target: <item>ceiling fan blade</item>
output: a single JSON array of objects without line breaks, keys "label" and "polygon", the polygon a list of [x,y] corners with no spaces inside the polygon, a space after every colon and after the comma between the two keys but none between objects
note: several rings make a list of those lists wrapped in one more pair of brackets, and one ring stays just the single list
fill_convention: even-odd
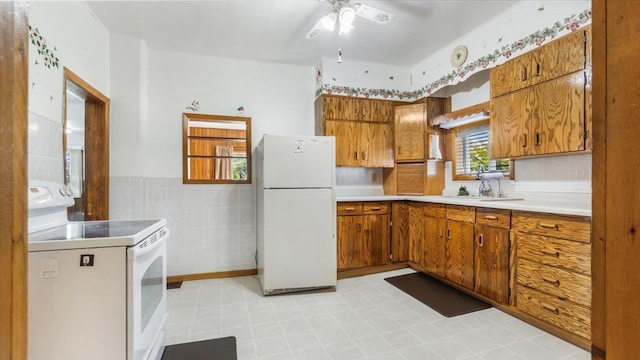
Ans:
[{"label": "ceiling fan blade", "polygon": [[318,37],[322,30],[322,25],[321,23],[322,19],[320,19],[306,35],[305,38],[308,39],[314,39],[317,37]]},{"label": "ceiling fan blade", "polygon": [[359,4],[356,9],[356,15],[357,15],[366,19],[377,23],[383,25],[385,25],[390,22],[393,17],[393,14],[376,8],[361,4]]}]

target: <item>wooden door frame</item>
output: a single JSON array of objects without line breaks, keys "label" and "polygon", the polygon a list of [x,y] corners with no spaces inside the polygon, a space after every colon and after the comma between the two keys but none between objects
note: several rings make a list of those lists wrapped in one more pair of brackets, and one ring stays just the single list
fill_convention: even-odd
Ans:
[{"label": "wooden door frame", "polygon": [[[86,209],[85,220],[105,220],[109,218],[109,121],[110,99],[65,66],[64,71],[64,111],[63,128],[66,128],[67,81],[72,81],[85,98],[85,191],[83,195]],[[66,141],[63,141],[63,152],[66,151]]]},{"label": "wooden door frame", "polygon": [[17,359],[27,359],[27,250],[27,175],[28,77],[28,9],[26,1],[0,1],[0,79],[0,154],[0,229],[0,327],[0,360]]}]

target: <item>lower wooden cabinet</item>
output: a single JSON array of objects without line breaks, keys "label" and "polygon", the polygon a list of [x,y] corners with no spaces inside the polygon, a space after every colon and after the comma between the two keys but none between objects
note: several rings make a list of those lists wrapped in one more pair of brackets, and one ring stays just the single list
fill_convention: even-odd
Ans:
[{"label": "lower wooden cabinet", "polygon": [[360,202],[352,203],[338,203],[337,232],[338,236],[337,243],[337,264],[338,270],[343,270],[378,265],[384,265],[389,263],[390,251],[390,219],[388,202]]},{"label": "lower wooden cabinet", "polygon": [[475,230],[475,256],[474,289],[477,293],[504,304],[509,303],[509,256],[510,252],[509,239],[510,230],[486,225],[476,225]]},{"label": "lower wooden cabinet", "polygon": [[437,275],[444,278],[445,276],[445,262],[446,256],[445,251],[446,239],[445,235],[446,231],[446,205],[442,204],[428,203],[424,205],[424,266],[426,271]]},{"label": "lower wooden cabinet", "polygon": [[410,221],[409,216],[410,202],[402,201],[396,201],[392,203],[392,225],[391,248],[391,252],[392,262],[404,262],[409,260],[409,243]]},{"label": "lower wooden cabinet", "polygon": [[519,310],[586,340],[591,341],[591,265],[590,218],[513,211],[512,228],[515,233],[517,250],[517,280],[516,303]]},{"label": "lower wooden cabinet", "polygon": [[474,225],[471,223],[447,220],[446,224],[445,267],[445,277],[449,280],[455,283],[470,289],[474,289]]}]

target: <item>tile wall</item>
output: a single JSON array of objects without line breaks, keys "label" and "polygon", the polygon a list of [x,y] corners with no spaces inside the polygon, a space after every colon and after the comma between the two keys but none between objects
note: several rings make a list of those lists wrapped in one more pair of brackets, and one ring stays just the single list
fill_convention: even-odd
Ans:
[{"label": "tile wall", "polygon": [[256,234],[255,201],[255,185],[184,185],[181,178],[165,178],[123,177],[115,176],[110,178],[110,219],[166,218],[171,233],[168,248],[168,275],[175,275],[250,269],[255,269]]},{"label": "tile wall", "polygon": [[62,124],[29,111],[28,140],[28,160],[29,174],[28,178],[31,180],[45,180],[50,181],[63,182],[64,171],[63,167],[62,136]]}]

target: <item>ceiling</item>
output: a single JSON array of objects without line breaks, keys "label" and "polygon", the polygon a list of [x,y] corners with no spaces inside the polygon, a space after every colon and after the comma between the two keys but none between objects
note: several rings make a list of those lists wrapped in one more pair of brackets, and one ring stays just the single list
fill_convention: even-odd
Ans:
[{"label": "ceiling", "polygon": [[206,1],[88,1],[88,6],[111,32],[143,38],[151,49],[261,61],[316,65],[321,57],[337,57],[338,48],[342,48],[344,61],[349,59],[407,66],[414,64],[513,5],[517,1],[497,0],[454,0],[436,1],[430,0],[410,1],[351,0],[392,13],[394,17],[388,25],[380,25],[360,17],[355,18],[353,31],[340,37],[337,30],[333,32],[323,31],[317,38],[310,40],[304,37],[317,21],[333,8],[328,2],[320,0],[210,0]]}]

